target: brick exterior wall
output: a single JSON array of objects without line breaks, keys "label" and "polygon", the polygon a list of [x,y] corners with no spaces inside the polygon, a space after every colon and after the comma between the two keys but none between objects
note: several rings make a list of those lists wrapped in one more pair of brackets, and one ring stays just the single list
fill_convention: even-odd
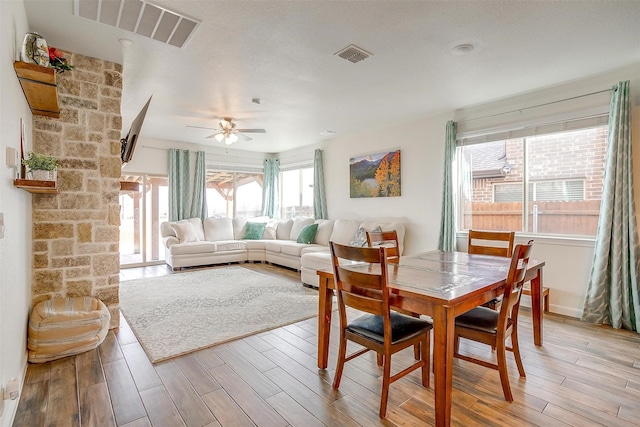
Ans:
[{"label": "brick exterior wall", "polygon": [[121,169],[120,153],[122,69],[121,65],[65,51],[65,56],[76,69],[57,75],[58,91],[61,114],[59,119],[33,115],[33,151],[56,156],[61,165],[56,176],[60,194],[33,194],[33,278],[32,289],[33,303],[56,296],[94,296],[103,301],[111,311],[111,328],[119,326],[119,196]]},{"label": "brick exterior wall", "polygon": [[[528,152],[528,172],[530,181],[556,180],[562,180],[575,178],[584,180],[585,200],[600,200],[602,195],[602,184],[604,173],[604,162],[608,132],[606,127],[568,132],[560,135],[554,134],[527,138]],[[506,140],[505,145],[506,158],[512,169],[504,178],[486,178],[473,180],[473,201],[493,203],[493,185],[497,183],[522,182],[523,178],[523,139]]]}]

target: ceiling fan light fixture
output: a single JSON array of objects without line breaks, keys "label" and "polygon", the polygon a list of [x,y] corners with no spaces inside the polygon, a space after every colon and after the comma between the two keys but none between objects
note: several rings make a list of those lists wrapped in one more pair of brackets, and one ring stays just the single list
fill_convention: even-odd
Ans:
[{"label": "ceiling fan light fixture", "polygon": [[220,134],[216,134],[214,137],[218,142],[222,142],[225,138],[225,135],[222,133],[218,133]]},{"label": "ceiling fan light fixture", "polygon": [[225,144],[229,145],[238,141],[238,136],[235,134],[231,134],[226,137]]},{"label": "ceiling fan light fixture", "polygon": [[232,119],[228,118],[224,118],[220,120],[219,124],[221,128],[227,130],[231,130],[235,128],[235,123],[233,123]]}]

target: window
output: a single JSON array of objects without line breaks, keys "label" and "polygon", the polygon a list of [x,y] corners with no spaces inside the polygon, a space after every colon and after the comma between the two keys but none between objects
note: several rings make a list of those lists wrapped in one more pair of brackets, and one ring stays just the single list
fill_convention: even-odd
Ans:
[{"label": "window", "polygon": [[259,172],[242,172],[207,170],[206,175],[206,196],[207,200],[208,216],[213,217],[254,217],[261,215],[262,199],[262,191],[263,173]]},{"label": "window", "polygon": [[[529,191],[528,201],[561,201],[584,200],[584,179],[578,179],[576,180],[559,180],[535,182],[530,182],[528,187]],[[522,194],[523,187],[521,183],[494,183],[494,193],[493,202],[514,202],[521,201],[523,197]]]},{"label": "window", "polygon": [[307,167],[305,168],[281,171],[280,176],[281,212],[280,216],[284,219],[299,217],[314,217],[313,204],[313,167]]},{"label": "window", "polygon": [[574,130],[488,141],[459,141],[458,158],[459,229],[512,230],[543,234],[587,236],[595,236],[597,227],[602,190],[608,127],[601,123]]},{"label": "window", "polygon": [[131,265],[150,264],[164,260],[164,253],[160,228],[161,223],[168,220],[168,177],[143,175],[130,175],[122,177],[123,181],[137,182],[140,186],[140,191],[121,191],[119,196],[120,206],[120,240],[119,244],[120,260],[122,266]]}]

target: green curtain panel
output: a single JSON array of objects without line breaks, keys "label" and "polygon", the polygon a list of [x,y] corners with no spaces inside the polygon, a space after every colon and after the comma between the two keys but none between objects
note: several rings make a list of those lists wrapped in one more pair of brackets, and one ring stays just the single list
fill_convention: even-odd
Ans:
[{"label": "green curtain panel", "polygon": [[196,165],[195,170],[193,194],[191,206],[191,211],[190,218],[200,217],[204,221],[208,214],[206,199],[206,176],[205,151],[198,151],[196,157]]},{"label": "green curtain panel", "polygon": [[314,199],[314,217],[317,219],[327,219],[328,217],[324,180],[323,161],[323,151],[319,149],[316,149],[314,155],[314,185],[313,189]]},{"label": "green curtain panel", "polygon": [[190,155],[188,150],[170,149],[169,154],[169,221],[175,221],[188,218],[190,213],[189,204],[190,186]]},{"label": "green curtain panel", "polygon": [[278,159],[266,159],[264,162],[264,170],[263,185],[262,202],[261,215],[273,218],[278,212],[278,191],[279,163]]},{"label": "green curtain panel", "polygon": [[456,146],[456,123],[450,120],[446,125],[446,130],[444,168],[441,216],[441,222],[439,238],[438,249],[448,251],[454,251],[456,248],[456,234],[454,196],[453,169],[455,160]]},{"label": "green curtain panel", "polygon": [[640,319],[639,284],[638,279],[639,263],[638,240],[633,192],[632,150],[631,131],[631,109],[629,80],[613,85],[609,117],[609,130],[602,199],[596,239],[594,258],[582,319],[588,322],[600,324],[609,324],[616,329],[623,328],[640,332]]}]

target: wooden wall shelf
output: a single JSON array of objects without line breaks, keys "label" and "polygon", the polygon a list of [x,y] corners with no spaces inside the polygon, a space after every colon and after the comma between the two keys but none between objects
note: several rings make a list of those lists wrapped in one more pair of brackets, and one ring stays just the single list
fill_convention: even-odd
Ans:
[{"label": "wooden wall shelf", "polygon": [[56,194],[60,192],[57,186],[57,181],[45,181],[35,180],[19,179],[15,179],[14,184],[15,186],[24,190],[32,193],[49,194]]},{"label": "wooden wall shelf", "polygon": [[28,103],[33,114],[57,118],[61,115],[58,103],[56,74],[54,69],[20,61],[16,61],[13,65]]},{"label": "wooden wall shelf", "polygon": [[140,183],[135,181],[120,181],[120,191],[133,191],[137,192],[140,191]]}]

